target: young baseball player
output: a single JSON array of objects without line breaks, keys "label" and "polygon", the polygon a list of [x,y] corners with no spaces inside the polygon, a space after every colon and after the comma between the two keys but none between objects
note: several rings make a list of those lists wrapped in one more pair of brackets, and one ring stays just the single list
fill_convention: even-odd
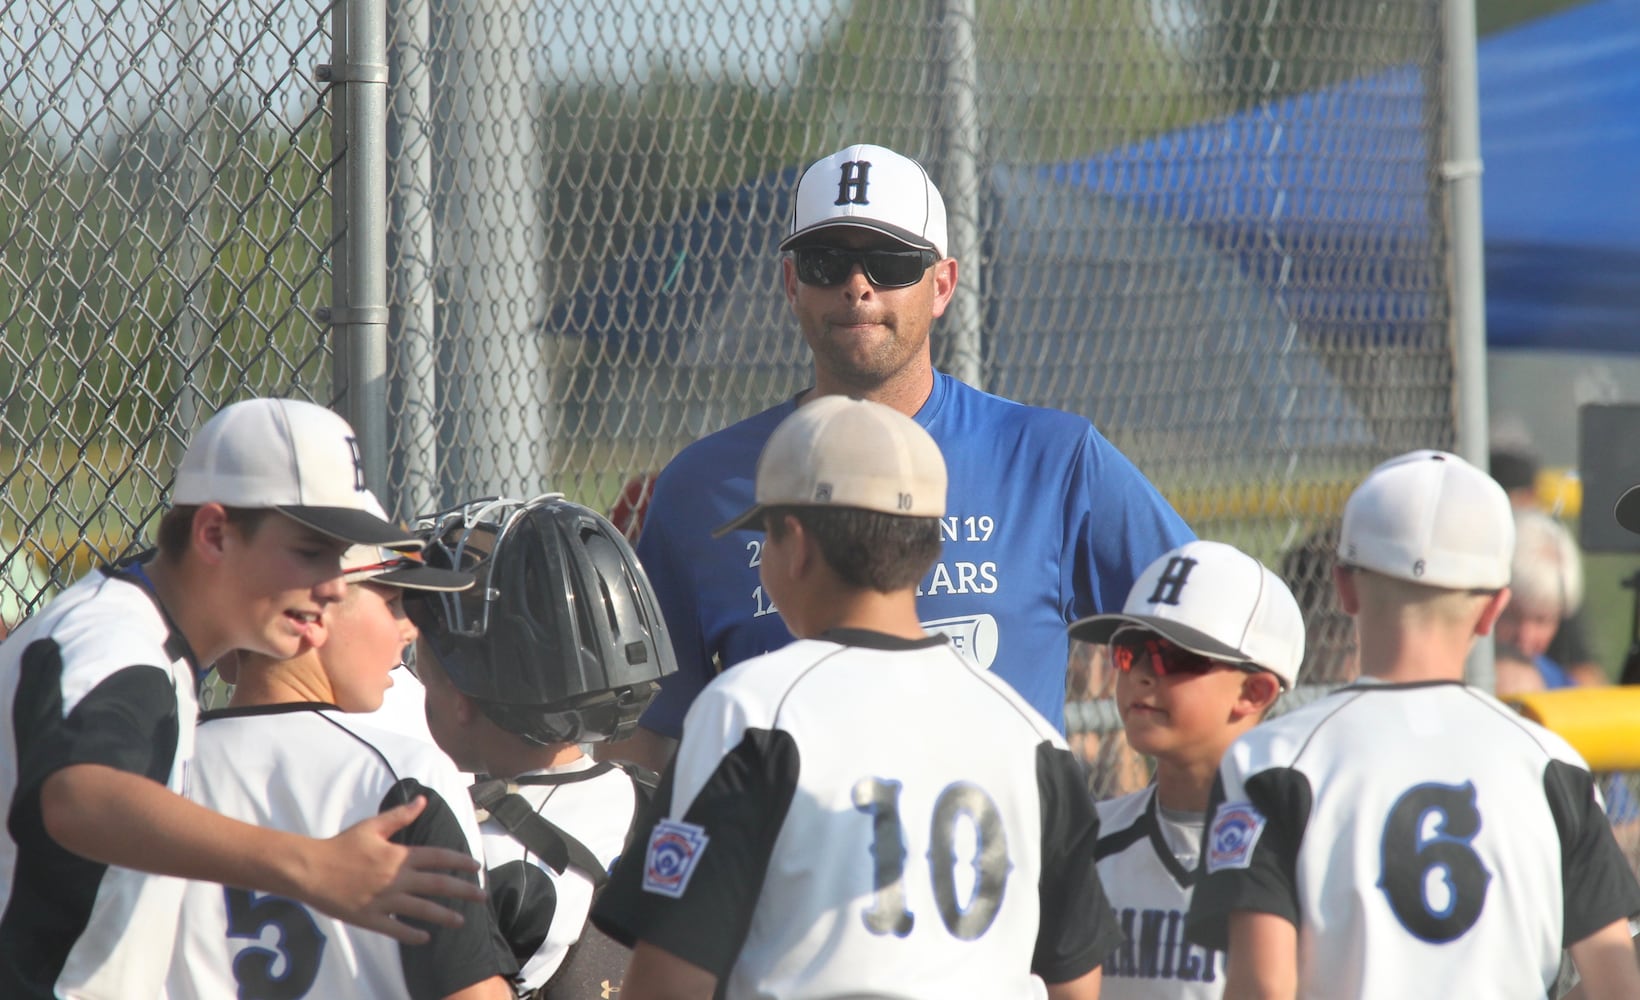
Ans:
[{"label": "young baseball player", "polygon": [[[224,671],[235,686],[227,708],[202,714],[189,779],[188,796],[213,810],[260,826],[308,835],[325,835],[413,799],[426,798],[428,808],[394,836],[397,842],[475,853],[479,848],[477,824],[465,782],[448,759],[425,741],[371,726],[359,716],[380,707],[395,667],[417,635],[404,610],[405,590],[451,592],[471,587],[471,575],[432,567],[376,546],[354,546],[342,558],[347,595],[327,614],[329,637],[323,648],[285,659],[241,652]],[[170,1000],[288,996],[511,1000],[509,978],[516,968],[483,902],[456,904],[465,921],[460,927],[432,929],[430,942],[413,946],[351,927],[286,897],[190,881],[184,900],[178,940],[168,985]]]},{"label": "young baseball player", "polygon": [[184,883],[176,875],[294,897],[337,917],[415,943],[428,932],[393,918],[396,914],[447,924],[460,915],[423,897],[483,898],[478,886],[436,870],[472,871],[475,862],[460,852],[402,846],[388,840],[425,808],[419,799],[320,841],[255,827],[192,804],[180,795],[193,745],[197,679],[231,648],[286,658],[325,640],[324,614],[343,596],[339,559],[349,542],[419,549],[419,541],[368,511],[353,433],[345,421],[316,404],[260,398],[227,406],[198,431],[176,471],[173,508],[159,524],[159,551],[93,573],[63,592],[0,645],[0,708],[10,733],[0,744],[0,798],[7,811],[7,834],[0,842],[0,997],[156,997],[167,973]]},{"label": "young baseball player", "polygon": [[1182,927],[1196,879],[1205,815],[1220,760],[1232,742],[1259,722],[1283,690],[1295,683],[1303,659],[1305,631],[1301,609],[1282,580],[1250,556],[1229,545],[1205,540],[1182,545],[1154,561],[1134,584],[1121,613],[1088,617],[1069,627],[1073,640],[1107,644],[1116,675],[1116,699],[1129,745],[1155,760],[1155,781],[1146,789],[1097,804],[1101,833],[1095,849],[1100,876],[1118,916],[1125,940],[1105,961],[1102,998],[1109,999],[1220,998],[1225,984],[1223,953],[1185,940]]},{"label": "young baseball player", "polygon": [[1640,911],[1640,888],[1618,849],[1585,764],[1566,742],[1462,682],[1464,662],[1477,637],[1488,635],[1507,600],[1514,525],[1505,492],[1487,474],[1449,453],[1418,450],[1373,469],[1346,503],[1334,577],[1341,607],[1355,618],[1363,680],[1238,738],[1221,765],[1186,933],[1203,946],[1229,950],[1227,996],[1448,997],[1544,997],[1555,979],[1562,948],[1569,950],[1589,998],[1640,997],[1640,971],[1630,946],[1627,918]]},{"label": "young baseball player", "polygon": [[594,923],[620,941],[637,943],[621,998],[778,996],[1027,997],[1097,997],[1101,963],[1119,939],[1092,857],[1099,827],[1077,764],[1056,729],[1008,685],[919,624],[915,588],[938,556],[947,474],[937,444],[914,420],[883,404],[829,395],[802,405],[774,431],[757,465],[754,505],[718,530],[762,527],[760,580],[798,641],[717,677],[695,701],[645,827],[594,909]]},{"label": "young baseball player", "polygon": [[487,814],[481,827],[492,908],[521,970],[514,983],[520,996],[572,1000],[618,995],[630,951],[587,926],[588,908],[625,844],[641,805],[652,795],[655,777],[595,762],[581,747],[626,736],[674,659],[654,595],[627,541],[614,525],[587,507],[550,495],[531,500],[480,500],[426,522],[429,565],[469,568],[481,581],[471,592],[417,594],[408,605],[421,634],[416,662],[427,691],[426,714],[433,736],[461,767],[490,777],[474,786],[474,799]]}]

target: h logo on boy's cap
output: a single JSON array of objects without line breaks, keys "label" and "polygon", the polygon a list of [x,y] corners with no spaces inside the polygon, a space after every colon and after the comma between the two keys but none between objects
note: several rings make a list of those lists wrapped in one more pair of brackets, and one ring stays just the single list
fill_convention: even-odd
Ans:
[{"label": "h logo on boy's cap", "polygon": [[1157,581],[1155,589],[1149,599],[1150,604],[1166,604],[1176,606],[1180,604],[1181,591],[1193,569],[1197,564],[1197,560],[1185,557],[1176,556],[1171,558]]},{"label": "h logo on boy's cap", "polygon": [[870,204],[867,196],[868,176],[871,165],[869,161],[857,161],[846,161],[842,165],[837,198],[834,204],[840,206],[852,203],[863,205]]}]

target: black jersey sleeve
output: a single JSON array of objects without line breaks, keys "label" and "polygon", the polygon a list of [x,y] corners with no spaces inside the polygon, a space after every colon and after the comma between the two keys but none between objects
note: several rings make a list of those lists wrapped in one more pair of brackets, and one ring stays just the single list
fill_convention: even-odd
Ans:
[{"label": "black jersey sleeve", "polygon": [[1613,835],[1611,827],[1595,795],[1592,776],[1586,769],[1558,760],[1551,760],[1544,771],[1545,792],[1560,836],[1564,901],[1563,947],[1568,947],[1614,921],[1640,914],[1640,887]]},{"label": "black jersey sleeve", "polygon": [[177,696],[170,673],[160,666],[134,665],[113,671],[79,699],[65,717],[62,684],[63,664],[58,646],[47,638],[32,643],[23,656],[12,714],[19,754],[18,795],[37,793],[40,785],[55,771],[76,764],[99,764],[166,783],[173,767],[179,732]]},{"label": "black jersey sleeve", "polygon": [[[1312,806],[1312,792],[1307,778],[1298,770],[1277,767],[1258,772],[1245,780],[1245,802],[1227,801],[1223,771],[1215,781],[1208,808],[1197,880],[1186,921],[1186,936],[1196,944],[1222,951],[1228,949],[1228,925],[1231,914],[1238,911],[1271,913],[1298,925],[1300,921],[1296,862]],[[1252,835],[1252,848],[1243,854],[1232,845],[1215,843],[1215,837]],[[1220,829],[1221,810],[1245,810],[1250,806],[1252,813],[1237,812],[1233,829]],[[1227,859],[1215,865],[1215,858]]]},{"label": "black jersey sleeve", "polygon": [[[734,964],[751,922],[773,849],[796,791],[799,772],[799,751],[789,735],[777,730],[748,729],[740,743],[722,758],[680,819],[673,821],[673,769],[669,767],[653,800],[649,815],[591,912],[594,925],[620,943],[631,946],[643,940],[724,979]],[[674,863],[683,851],[689,853],[687,878],[682,887],[651,877],[651,870],[669,859]]]},{"label": "black jersey sleeve", "polygon": [[1099,831],[1098,818],[1077,763],[1069,751],[1044,741],[1037,749],[1037,774],[1042,815],[1042,868],[1039,887],[1041,913],[1036,947],[1032,959],[1032,972],[1050,984],[1072,981],[1098,967],[1123,939],[1098,874],[1095,850]]},{"label": "black jersey sleeve", "polygon": [[[488,903],[441,898],[438,903],[459,913],[464,920],[460,928],[447,928],[407,919],[408,923],[430,932],[428,944],[400,946],[401,963],[413,1000],[436,1000],[496,975],[511,977],[519,968],[506,941],[501,937]],[[432,846],[472,853],[464,832],[451,807],[438,792],[408,777],[397,782],[382,801],[379,811],[385,811],[424,795],[428,805],[419,816],[390,839],[407,846]]]}]

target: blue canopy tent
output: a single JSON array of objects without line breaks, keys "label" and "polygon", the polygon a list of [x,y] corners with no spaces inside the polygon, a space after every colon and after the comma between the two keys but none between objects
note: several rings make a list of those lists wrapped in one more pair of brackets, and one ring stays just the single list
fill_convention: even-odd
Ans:
[{"label": "blue canopy tent", "polygon": [[1478,49],[1486,270],[1488,342],[1493,346],[1640,352],[1640,114],[1640,0],[1598,0],[1484,39]]},{"label": "blue canopy tent", "polygon": [[[1409,320],[1436,320],[1445,308],[1440,271],[1427,267],[1445,225],[1426,193],[1435,164],[1429,97],[1440,82],[1403,66],[1160,135],[1085,161],[1046,168],[1048,176],[1138,201],[1160,216],[1187,221],[1214,246],[1239,257],[1245,269],[1284,303],[1309,337],[1383,339]],[[1487,327],[1491,347],[1640,351],[1640,117],[1640,0],[1598,0],[1487,38],[1478,47]]]}]

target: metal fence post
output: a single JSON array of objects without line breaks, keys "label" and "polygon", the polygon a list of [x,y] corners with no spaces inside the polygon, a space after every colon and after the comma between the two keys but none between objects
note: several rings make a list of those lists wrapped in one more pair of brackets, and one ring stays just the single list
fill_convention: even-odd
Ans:
[{"label": "metal fence post", "polygon": [[406,517],[429,512],[441,505],[438,478],[439,465],[436,324],[436,269],[434,257],[432,138],[431,0],[396,0],[390,7],[394,80],[388,127],[388,155],[392,178],[388,242],[390,336],[393,358],[390,407],[396,421],[391,438],[392,483],[398,492],[382,501]]},{"label": "metal fence post", "polygon": [[318,67],[317,79],[332,86],[332,147],[340,167],[334,175],[332,210],[332,304],[329,316],[333,338],[336,393],[358,437],[367,483],[381,497],[387,484],[386,363],[387,300],[386,295],[386,96],[388,79],[385,0],[340,0],[333,9],[332,62]]},{"label": "metal fence post", "polygon": [[948,202],[948,253],[958,259],[961,271],[946,323],[948,347],[945,355],[950,374],[970,385],[983,388],[981,294],[983,263],[979,233],[980,189],[978,163],[981,146],[980,123],[977,105],[977,50],[974,37],[975,7],[973,0],[947,0],[943,8],[944,44],[941,54],[946,84],[945,100],[940,101],[948,160],[945,194]]}]

